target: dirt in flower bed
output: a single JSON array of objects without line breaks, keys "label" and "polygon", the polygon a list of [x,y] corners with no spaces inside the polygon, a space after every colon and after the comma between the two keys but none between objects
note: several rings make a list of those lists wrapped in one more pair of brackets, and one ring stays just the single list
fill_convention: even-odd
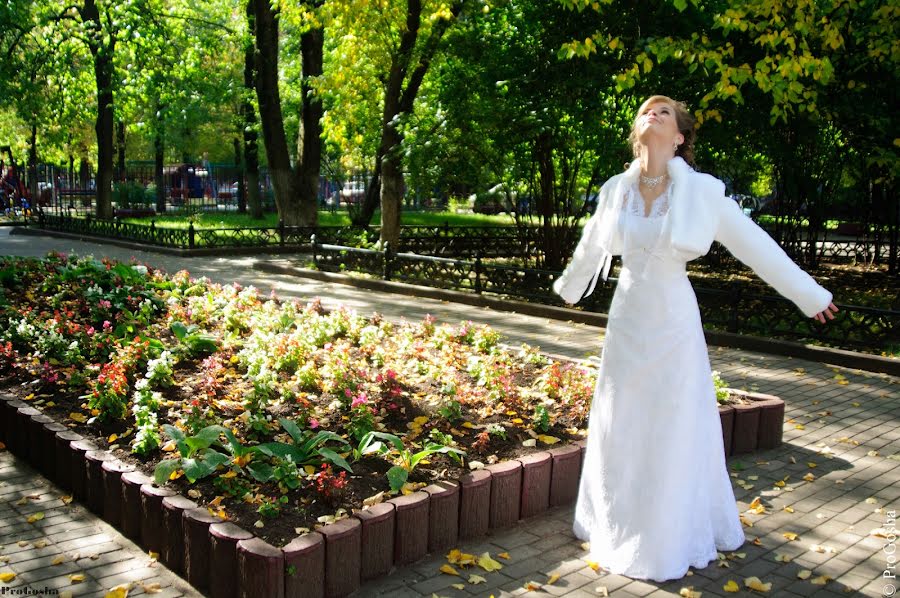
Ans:
[{"label": "dirt in flower bed", "polygon": [[170,276],[145,264],[129,264],[51,253],[46,259],[0,258],[0,383],[10,391],[183,494],[276,545],[282,545],[298,534],[386,499],[480,467],[583,437],[594,381],[592,372],[581,365],[550,360],[533,347],[505,348],[498,333],[486,326],[440,324],[430,317],[418,322],[391,322],[377,315],[363,316],[344,308],[326,311],[316,299],[307,304],[261,295],[256,288],[215,284],[182,271]]}]

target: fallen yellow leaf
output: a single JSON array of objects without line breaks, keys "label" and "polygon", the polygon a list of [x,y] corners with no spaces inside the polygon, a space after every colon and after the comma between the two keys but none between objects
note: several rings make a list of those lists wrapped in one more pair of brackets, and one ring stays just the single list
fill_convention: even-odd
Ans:
[{"label": "fallen yellow leaf", "polygon": [[547,583],[546,581],[546,585],[551,585],[555,583],[560,577],[559,573],[554,573],[549,576]]},{"label": "fallen yellow leaf", "polygon": [[810,472],[803,476],[803,480],[810,482],[814,481],[816,478],[816,476]]},{"label": "fallen yellow leaf", "polygon": [[127,598],[128,593],[130,589],[130,584],[123,584],[113,588],[105,594],[104,598]]},{"label": "fallen yellow leaf", "polygon": [[142,585],[143,591],[148,594],[152,594],[161,592],[161,587],[159,582],[155,582],[151,583]]},{"label": "fallen yellow leaf", "polygon": [[554,444],[559,442],[560,440],[559,438],[547,435],[539,435],[535,438],[540,441],[546,444]]},{"label": "fallen yellow leaf", "polygon": [[788,555],[776,554],[775,559],[777,562],[788,563],[792,561],[792,557]]},{"label": "fallen yellow leaf", "polygon": [[701,598],[702,592],[694,591],[692,585],[691,587],[681,588],[679,592],[679,596],[683,598]]},{"label": "fallen yellow leaf", "polygon": [[453,549],[448,553],[446,558],[450,564],[463,566],[463,567],[476,564],[477,560],[474,554],[464,553],[457,549]]},{"label": "fallen yellow leaf", "polygon": [[69,419],[70,419],[79,423],[84,423],[88,420],[87,419],[83,414],[75,412],[71,412],[69,415]]},{"label": "fallen yellow leaf", "polygon": [[528,581],[524,586],[524,588],[528,591],[535,591],[540,590],[542,586],[538,583],[533,581]]},{"label": "fallen yellow leaf", "polygon": [[45,517],[43,512],[37,512],[27,517],[27,522],[29,523],[33,523],[41,520]]},{"label": "fallen yellow leaf", "polygon": [[85,579],[85,575],[83,574],[71,574],[73,575],[69,575],[69,578],[72,583],[80,583],[84,581]]},{"label": "fallen yellow leaf", "polygon": [[0,582],[8,583],[16,579],[16,574],[12,572],[2,572],[0,575]]},{"label": "fallen yellow leaf", "polygon": [[795,541],[799,538],[798,534],[791,532],[786,532],[782,534],[783,536],[784,537],[790,541]]},{"label": "fallen yellow leaf", "polygon": [[826,585],[829,580],[833,579],[827,575],[822,575],[809,581],[815,585]]},{"label": "fallen yellow leaf", "polygon": [[73,496],[69,495],[65,495],[60,498],[60,500],[66,505],[70,504],[73,500]]},{"label": "fallen yellow leaf", "polygon": [[723,590],[730,593],[735,593],[741,590],[739,584],[732,580],[730,580],[723,586]]},{"label": "fallen yellow leaf", "polygon": [[486,579],[484,577],[474,574],[470,574],[468,581],[469,584],[475,584],[486,583]]},{"label": "fallen yellow leaf", "polygon": [[450,575],[460,576],[459,575],[458,571],[452,566],[448,564],[445,564],[440,567],[440,572]]},{"label": "fallen yellow leaf", "polygon": [[802,571],[798,572],[797,577],[802,580],[806,580],[807,579],[812,575],[812,571],[808,570],[800,570]]},{"label": "fallen yellow leaf", "polygon": [[795,511],[795,509],[793,507],[789,506],[785,506],[783,510],[789,513],[794,513]]},{"label": "fallen yellow leaf", "polygon": [[504,566],[490,557],[489,552],[484,552],[478,559],[477,564],[486,571],[489,572],[500,570]]},{"label": "fallen yellow leaf", "polygon": [[53,559],[52,564],[53,566],[59,565],[65,562],[66,560],[65,556],[63,555],[59,555]]},{"label": "fallen yellow leaf", "polygon": [[745,579],[745,585],[749,588],[758,591],[763,592],[767,592],[771,590],[772,583],[764,583],[756,576]]},{"label": "fallen yellow leaf", "polygon": [[588,561],[585,561],[589,567],[590,568],[594,571],[597,572],[600,568],[600,564],[594,561],[586,560]]},{"label": "fallen yellow leaf", "polygon": [[118,435],[117,434],[113,434],[108,437],[108,443],[112,444],[114,442],[118,439]]},{"label": "fallen yellow leaf", "polygon": [[500,558],[504,558],[502,559],[508,560],[510,559],[510,555],[506,552],[503,552],[496,555]]}]

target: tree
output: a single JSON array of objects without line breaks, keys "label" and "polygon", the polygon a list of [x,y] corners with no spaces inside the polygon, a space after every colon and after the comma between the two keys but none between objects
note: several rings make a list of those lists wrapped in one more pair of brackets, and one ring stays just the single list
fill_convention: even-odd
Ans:
[{"label": "tree", "polygon": [[300,35],[303,72],[303,89],[301,126],[298,137],[296,167],[292,167],[285,129],[279,78],[279,25],[285,6],[273,5],[267,0],[248,0],[254,10],[252,25],[256,50],[254,75],[263,137],[279,215],[286,225],[315,226],[317,222],[318,190],[321,156],[321,131],[322,103],[310,85],[310,80],[322,74],[324,31],[314,12],[321,2],[302,3],[300,20],[305,21]]},{"label": "tree", "polygon": [[[374,190],[378,190],[381,209],[381,241],[397,247],[400,234],[400,216],[404,185],[403,162],[403,126],[413,113],[416,99],[433,60],[441,49],[444,35],[458,19],[463,9],[464,0],[457,0],[448,4],[423,5],[422,0],[392,1],[380,6],[357,0],[332,6],[332,26],[344,34],[339,38],[348,45],[358,46],[355,51],[340,45],[336,51],[352,59],[337,63],[332,75],[337,81],[350,79],[347,70],[359,69],[370,77],[374,76],[379,83],[380,111],[380,130],[374,162],[375,171],[363,208],[355,219],[355,224],[366,224],[371,220],[377,204]],[[363,88],[373,89],[375,85],[369,77]],[[373,61],[369,67],[362,67],[360,60]]]},{"label": "tree", "polygon": [[[668,31],[653,30],[654,23],[640,22],[637,37],[634,28],[597,32],[584,40],[565,43],[561,50],[571,57],[589,56],[610,47],[628,57],[630,64],[614,76],[619,91],[629,90],[661,63],[669,62],[683,69],[683,77],[709,78],[708,89],[698,103],[697,117],[701,123],[721,116],[722,107],[729,104],[770,113],[769,123],[757,122],[759,134],[772,141],[769,149],[783,206],[793,213],[805,205],[810,216],[807,239],[812,249],[807,258],[815,260],[814,248],[824,223],[824,201],[833,193],[840,179],[848,142],[871,157],[869,165],[879,173],[874,178],[894,188],[900,163],[896,145],[888,131],[897,131],[897,115],[877,109],[881,91],[890,95],[898,84],[898,6],[882,0],[811,2],[804,0],[751,0],[710,4],[692,0],[674,0],[662,3],[665,11],[677,10],[696,24],[690,27],[670,27]],[[589,8],[605,15],[613,14],[620,3],[593,3],[583,0],[560,0],[562,5],[581,12]],[[690,35],[674,36],[670,31],[687,31]],[[669,22],[654,15],[654,22]]]}]

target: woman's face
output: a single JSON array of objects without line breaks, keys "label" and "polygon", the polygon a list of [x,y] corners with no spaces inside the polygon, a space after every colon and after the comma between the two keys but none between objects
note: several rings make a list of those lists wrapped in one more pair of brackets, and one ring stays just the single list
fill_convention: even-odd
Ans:
[{"label": "woman's face", "polygon": [[646,106],[638,117],[638,129],[639,139],[645,142],[649,141],[648,135],[657,136],[667,141],[676,143],[680,145],[684,139],[679,131],[674,109],[668,102],[658,101]]}]

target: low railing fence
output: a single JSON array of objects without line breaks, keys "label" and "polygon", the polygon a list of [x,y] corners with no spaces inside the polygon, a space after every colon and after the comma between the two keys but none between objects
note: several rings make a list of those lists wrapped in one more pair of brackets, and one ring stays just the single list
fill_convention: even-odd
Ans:
[{"label": "low railing fence", "polygon": [[[748,291],[746,285],[736,282],[726,289],[694,287],[703,320],[707,327],[730,332],[798,341],[818,341],[831,346],[878,352],[896,352],[900,347],[900,311],[839,304],[840,317],[824,326],[804,316],[793,303],[783,297]],[[391,251],[389,247],[382,250],[365,249],[322,243],[316,237],[312,241],[313,262],[319,270],[335,272],[352,271],[365,273],[386,280],[477,293],[490,293],[528,301],[559,305],[563,302],[552,290],[552,284],[560,272],[486,263],[479,254],[471,261]],[[608,313],[617,278],[611,276],[607,282],[598,284],[593,294],[582,302],[585,310]]]},{"label": "low railing fence", "polygon": [[[286,226],[282,223],[273,227],[219,228],[211,229],[195,227],[191,221],[186,228],[157,227],[155,223],[132,223],[117,219],[108,221],[54,214],[43,210],[30,220],[31,225],[50,230],[105,237],[180,249],[208,248],[292,246],[308,248],[310,235],[316,234],[319,241],[354,247],[371,247],[379,239],[379,227],[329,226],[307,227]],[[544,229],[537,227],[495,226],[444,226],[405,225],[401,227],[400,251],[454,259],[474,259],[478,254],[483,258],[512,259],[527,265],[534,265],[543,245]],[[888,259],[889,245],[866,239],[819,241],[819,259],[835,262],[871,263]],[[720,245],[714,244],[713,249],[701,261],[712,264],[734,263],[735,259]],[[571,254],[575,243],[569,243],[562,253]],[[808,244],[800,244],[801,252],[805,255]]]}]

